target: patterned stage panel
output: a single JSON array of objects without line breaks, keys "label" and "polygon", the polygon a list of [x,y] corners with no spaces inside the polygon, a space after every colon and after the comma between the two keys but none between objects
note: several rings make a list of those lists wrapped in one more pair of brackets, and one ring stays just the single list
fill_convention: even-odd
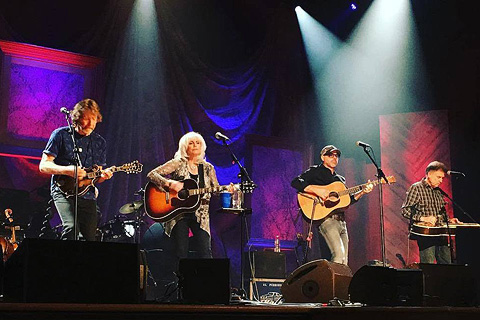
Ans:
[{"label": "patterned stage panel", "polygon": [[[381,157],[382,168],[386,175],[394,175],[397,181],[396,185],[385,189],[384,200],[386,247],[387,259],[397,267],[402,267],[395,255],[401,253],[408,263],[419,262],[418,251],[415,241],[407,241],[408,221],[401,216],[401,206],[405,198],[406,192],[411,184],[422,179],[425,174],[425,168],[431,161],[438,160],[450,167],[450,152],[448,122],[448,112],[446,110],[386,115],[379,117],[380,127]],[[451,183],[448,175],[441,186],[443,190],[451,195]],[[452,217],[452,208],[449,204],[446,209]],[[408,258],[408,242],[410,242],[410,250]]]}]

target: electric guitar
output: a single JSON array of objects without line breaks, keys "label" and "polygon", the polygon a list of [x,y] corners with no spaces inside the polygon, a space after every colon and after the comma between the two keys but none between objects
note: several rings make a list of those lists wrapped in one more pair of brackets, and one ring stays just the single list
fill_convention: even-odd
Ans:
[{"label": "electric guitar", "polygon": [[[86,177],[78,181],[78,195],[81,196],[87,193],[91,187],[95,187],[94,183],[100,178],[104,170],[100,170],[100,168],[96,166],[92,168],[86,168],[87,173]],[[63,175],[54,175],[54,183],[58,186],[61,191],[67,198],[75,195],[75,178],[69,176]],[[128,174],[134,173],[138,173],[142,172],[143,165],[136,160],[135,161],[118,166],[113,166],[109,168],[112,172],[124,171]]]},{"label": "electric guitar", "polygon": [[[305,217],[312,220],[319,220],[326,217],[335,210],[346,208],[350,205],[351,201],[350,195],[358,193],[370,183],[374,186],[378,184],[378,180],[353,187],[347,189],[343,183],[339,181],[334,182],[324,186],[318,186],[329,191],[329,195],[326,200],[322,200],[321,198],[314,194],[302,192],[298,193],[297,197],[299,205],[300,206]],[[397,182],[394,176],[388,176],[387,180],[389,184]],[[382,184],[386,183],[384,179],[380,179]]]},{"label": "electric guitar", "polygon": [[[206,193],[226,191],[229,185],[203,188],[198,188],[198,185],[196,181],[192,179],[186,179],[182,181],[184,184],[184,188],[178,192],[171,190],[163,190],[152,182],[148,182],[145,188],[144,207],[147,215],[154,220],[160,222],[167,222],[186,212],[194,212],[200,205],[200,196]],[[245,192],[250,192],[248,185],[244,185]],[[254,185],[250,188],[253,192]]]},{"label": "electric guitar", "polygon": [[[410,234],[414,235],[428,237],[448,237],[449,233],[448,230],[447,225],[435,226],[429,226],[424,224],[418,223],[414,223],[411,228]],[[460,224],[449,224],[449,227],[451,236],[455,236],[456,229],[463,228],[480,228],[480,224],[476,223],[464,223]]]}]

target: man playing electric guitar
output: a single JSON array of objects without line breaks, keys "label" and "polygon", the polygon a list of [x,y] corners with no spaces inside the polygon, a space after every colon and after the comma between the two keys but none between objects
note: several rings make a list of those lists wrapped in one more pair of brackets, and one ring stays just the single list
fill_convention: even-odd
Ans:
[{"label": "man playing electric guitar", "polygon": [[[72,197],[67,198],[55,182],[54,175],[63,175],[74,177],[74,148],[69,127],[62,127],[53,131],[43,152],[39,167],[42,173],[52,174],[51,194],[58,212],[61,218],[63,229],[61,238],[72,240],[77,238],[74,232],[74,201]],[[106,143],[103,137],[93,131],[96,127],[97,123],[103,121],[98,104],[93,99],[84,99],[76,104],[70,114],[75,132],[74,135],[77,146],[83,150],[79,155],[81,163],[77,171],[79,182],[87,176],[86,168],[96,165],[100,167],[106,166]],[[78,230],[87,241],[94,241],[97,224],[97,205],[95,188],[90,188],[87,192],[78,198]],[[102,170],[101,176],[96,182],[97,184],[111,178],[113,173],[110,169]]]},{"label": "man playing electric guitar", "polygon": [[[321,150],[320,157],[322,161],[322,165],[314,165],[300,175],[293,179],[291,185],[299,192],[309,193],[318,196],[323,202],[329,197],[330,191],[324,187],[332,182],[339,181],[345,184],[345,178],[335,172],[341,153],[339,149],[332,145],[327,145]],[[345,220],[344,209],[334,210],[334,211],[326,217],[318,221],[315,226],[319,228],[320,234],[324,237],[332,255],[331,260],[337,263],[348,264],[348,237],[347,228]],[[371,184],[366,184],[358,193],[351,195],[351,202],[354,203],[365,194],[370,193],[373,187]],[[305,216],[309,217],[310,213],[304,212]]]}]

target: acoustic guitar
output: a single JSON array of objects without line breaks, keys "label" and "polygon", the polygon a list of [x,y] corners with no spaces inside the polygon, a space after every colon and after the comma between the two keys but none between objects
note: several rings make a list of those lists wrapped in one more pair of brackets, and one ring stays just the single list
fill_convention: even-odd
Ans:
[{"label": "acoustic guitar", "polygon": [[[99,179],[103,172],[99,167],[95,166],[93,168],[89,168],[85,169],[87,172],[87,176],[83,179],[79,180],[78,185],[78,195],[81,196],[87,193],[91,187],[95,187],[94,183]],[[58,186],[61,191],[67,198],[75,195],[75,178],[69,176],[63,175],[54,175],[54,183]],[[118,166],[113,166],[109,168],[112,172],[118,172],[120,171],[125,172],[128,174],[134,173],[138,173],[142,172],[143,165],[136,160],[135,161]]]},{"label": "acoustic guitar", "polygon": [[[198,188],[198,185],[196,181],[192,179],[186,179],[181,181],[184,183],[184,188],[178,192],[171,190],[163,190],[152,182],[148,182],[145,188],[144,207],[147,215],[154,220],[161,222],[167,222],[186,212],[194,212],[200,205],[200,196],[206,193],[226,191],[229,185],[218,186],[214,187]],[[242,187],[245,192],[249,192],[253,191],[254,186],[250,187],[244,183]]]},{"label": "acoustic guitar", "polygon": [[11,209],[8,208],[4,211],[8,224],[5,228],[5,229],[9,229],[11,233],[11,238],[8,238],[0,237],[0,244],[2,252],[3,260],[3,262],[6,262],[13,253],[18,247],[18,244],[16,240],[16,235],[14,231],[19,230],[20,226],[14,226],[12,214],[13,213]]},{"label": "acoustic guitar", "polygon": [[[297,197],[299,205],[301,208],[304,215],[307,219],[318,220],[325,218],[331,213],[336,210],[347,208],[350,205],[351,201],[350,195],[358,193],[369,184],[375,186],[379,184],[378,179],[364,184],[349,188],[347,188],[342,182],[337,181],[324,186],[318,186],[328,191],[329,195],[326,200],[322,200],[321,198],[314,194],[302,192],[298,193]],[[389,184],[397,182],[394,176],[388,176],[387,180]],[[384,179],[380,179],[382,184],[386,183]]]}]

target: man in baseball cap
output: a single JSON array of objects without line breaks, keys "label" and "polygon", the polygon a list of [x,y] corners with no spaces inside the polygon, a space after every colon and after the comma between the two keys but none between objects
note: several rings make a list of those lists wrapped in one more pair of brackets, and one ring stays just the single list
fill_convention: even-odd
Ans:
[{"label": "man in baseball cap", "polygon": [[[322,200],[317,205],[322,206],[324,201],[328,200],[331,192],[328,185],[338,181],[345,184],[345,178],[337,173],[335,169],[338,164],[341,151],[333,145],[328,145],[321,149],[320,156],[321,164],[312,166],[303,173],[292,180],[291,185],[300,193],[309,194]],[[318,228],[320,234],[324,237],[331,252],[331,261],[344,264],[348,264],[348,236],[344,213],[347,208],[340,208],[334,210],[324,218],[315,220],[315,217],[309,212],[304,212],[304,216],[308,218],[313,225]],[[361,191],[350,196],[350,203],[354,203],[365,194],[370,193],[374,185],[368,184]]]},{"label": "man in baseball cap", "polygon": [[321,150],[320,155],[320,156],[329,155],[332,153],[336,153],[339,158],[341,156],[341,152],[338,148],[333,145],[327,145]]}]

